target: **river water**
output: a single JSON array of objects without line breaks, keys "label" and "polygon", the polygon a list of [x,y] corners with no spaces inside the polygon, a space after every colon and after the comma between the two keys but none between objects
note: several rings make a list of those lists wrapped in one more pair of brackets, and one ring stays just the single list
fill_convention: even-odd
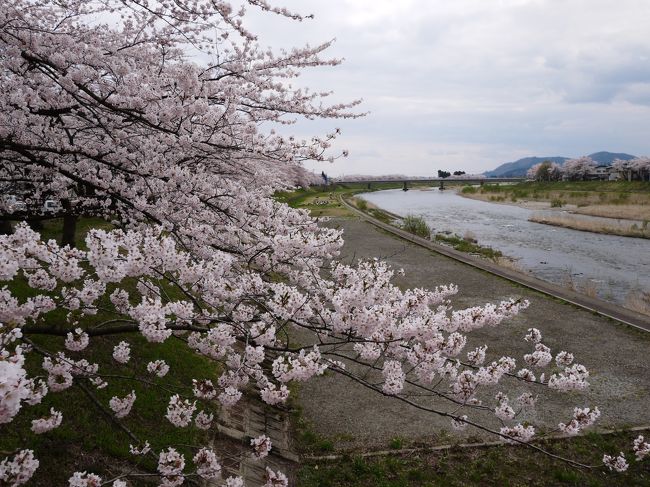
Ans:
[{"label": "river water", "polygon": [[541,279],[564,285],[572,285],[579,290],[584,288],[597,289],[598,296],[609,301],[624,303],[627,296],[637,291],[650,292],[650,240],[646,239],[599,234],[545,225],[527,221],[534,210],[510,205],[491,203],[462,197],[450,190],[445,191],[433,190],[391,190],[366,193],[359,196],[377,206],[400,216],[413,215],[422,216],[432,228],[434,233],[449,232],[462,236],[470,231],[481,245],[491,247],[516,260],[518,267]]}]

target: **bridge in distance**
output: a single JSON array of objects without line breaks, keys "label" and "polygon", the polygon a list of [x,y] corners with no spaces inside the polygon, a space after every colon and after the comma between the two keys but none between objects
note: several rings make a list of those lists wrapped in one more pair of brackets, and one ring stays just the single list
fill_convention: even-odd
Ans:
[{"label": "bridge in distance", "polygon": [[478,184],[482,185],[485,183],[516,183],[528,180],[522,177],[516,178],[480,178],[476,177],[462,178],[441,178],[433,177],[431,178],[406,178],[384,179],[367,179],[359,180],[333,179],[333,183],[358,183],[367,184],[369,190],[373,184],[388,183],[403,183],[403,190],[407,192],[409,183],[439,183],[439,189],[444,189],[444,183]]}]

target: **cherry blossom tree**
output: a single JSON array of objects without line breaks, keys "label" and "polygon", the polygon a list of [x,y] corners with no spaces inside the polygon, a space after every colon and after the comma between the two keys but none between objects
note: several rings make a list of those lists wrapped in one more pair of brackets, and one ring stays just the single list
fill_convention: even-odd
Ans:
[{"label": "cherry blossom tree", "polygon": [[[278,134],[276,126],[304,118],[351,118],[357,103],[327,104],[327,94],[291,87],[288,82],[307,67],[338,64],[321,56],[330,43],[275,53],[260,47],[243,22],[245,12],[224,1],[198,0],[149,2],[145,0],[0,0],[0,180],[5,191],[22,197],[24,208],[2,201],[1,217],[16,224],[0,241],[0,425],[7,429],[19,414],[30,416],[33,434],[49,434],[75,412],[51,409],[46,417],[34,417],[29,408],[63,391],[83,394],[118,424],[142,406],[129,375],[107,374],[89,351],[94,340],[112,335],[117,341],[110,353],[116,367],[137,367],[136,336],[153,347],[171,341],[213,362],[221,373],[216,381],[197,376],[180,391],[164,387],[171,366],[160,358],[142,365],[169,406],[161,420],[180,428],[210,429],[219,410],[240,403],[245,393],[255,393],[270,406],[287,402],[290,383],[305,381],[329,370],[385,395],[448,418],[457,428],[476,427],[511,442],[527,443],[535,438],[535,426],[521,421],[521,412],[536,405],[533,392],[509,399],[500,389],[505,381],[569,392],[586,388],[590,373],[566,351],[552,351],[533,328],[525,338],[532,345],[521,366],[514,357],[488,354],[485,346],[466,351],[467,333],[488,326],[497,326],[529,305],[517,299],[454,311],[448,300],[458,289],[453,285],[403,291],[391,283],[393,271],[378,259],[347,266],[335,261],[342,244],[341,232],[318,225],[307,213],[274,201],[273,192],[294,186],[304,160],[325,160],[338,130],[306,141]],[[219,479],[226,486],[243,485],[241,479],[225,476],[222,461],[205,445],[184,453],[175,445],[154,446],[123,428],[132,455],[155,457],[161,486],[177,486],[189,479]],[[44,239],[23,221],[42,216],[45,199],[61,200],[60,215],[72,226],[78,217],[100,217],[107,225],[89,230],[81,247]],[[0,481],[12,486],[27,483],[39,466],[38,453],[24,447],[0,462]],[[591,425],[600,414],[596,406],[572,410],[558,420],[557,430],[572,435]],[[69,486],[127,485],[129,474],[104,479],[89,471],[70,472]],[[246,0],[246,5],[299,21],[304,17],[260,0]],[[257,437],[250,444],[253,456],[262,459],[273,449],[269,438]],[[441,408],[418,402],[416,389],[443,400],[449,407]],[[123,392],[102,403],[95,392],[117,383]],[[285,474],[267,469],[268,486],[288,485]],[[621,456],[604,458],[603,464],[620,471],[626,464]],[[60,346],[43,346],[38,336],[58,337]],[[643,457],[649,449],[641,437],[634,450]],[[476,392],[490,387],[496,394],[480,400]],[[489,427],[486,418],[498,419],[500,427]],[[200,63],[190,53],[200,53]]]},{"label": "cherry blossom tree", "polygon": [[612,164],[612,169],[623,175],[624,179],[631,181],[634,172],[633,167],[632,161],[630,160],[615,159]]},{"label": "cherry blossom tree", "polygon": [[640,180],[645,181],[650,181],[650,157],[644,156],[642,157],[638,157],[630,161],[633,169],[638,176]]},{"label": "cherry blossom tree", "polygon": [[544,161],[534,165],[527,171],[526,178],[542,181],[556,181],[561,178],[562,170],[561,166],[550,161]]},{"label": "cherry blossom tree", "polygon": [[570,180],[585,180],[590,172],[596,167],[596,163],[588,156],[584,156],[579,158],[567,160],[562,167],[563,176]]},{"label": "cherry blossom tree", "polygon": [[640,157],[627,160],[616,159],[612,165],[613,169],[623,176],[624,179],[631,181],[637,178],[642,181],[648,179],[650,180],[650,158],[646,157]]}]

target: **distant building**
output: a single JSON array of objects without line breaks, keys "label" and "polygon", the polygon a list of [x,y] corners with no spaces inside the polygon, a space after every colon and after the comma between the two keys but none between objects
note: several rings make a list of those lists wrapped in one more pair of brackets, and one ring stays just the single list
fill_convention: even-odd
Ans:
[{"label": "distant building", "polygon": [[586,178],[588,180],[609,180],[612,172],[612,167],[605,165],[599,165],[594,167],[591,171],[587,173]]}]

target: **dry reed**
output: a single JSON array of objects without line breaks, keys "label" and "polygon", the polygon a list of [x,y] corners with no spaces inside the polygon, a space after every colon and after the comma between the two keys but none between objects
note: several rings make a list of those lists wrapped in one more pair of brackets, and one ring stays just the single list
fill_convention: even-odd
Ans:
[{"label": "dry reed", "polygon": [[650,315],[650,292],[638,291],[632,291],[625,297],[624,307],[629,309],[643,314]]},{"label": "dry reed", "polygon": [[629,222],[624,222],[613,220],[609,222],[601,220],[591,219],[590,217],[568,214],[533,214],[528,221],[539,223],[563,227],[572,229],[597,233],[644,238],[650,238],[650,229],[647,224],[640,224]]},{"label": "dry reed", "polygon": [[625,219],[634,220],[650,220],[650,205],[592,205],[594,206],[579,207],[574,212],[578,214],[600,217]]}]

